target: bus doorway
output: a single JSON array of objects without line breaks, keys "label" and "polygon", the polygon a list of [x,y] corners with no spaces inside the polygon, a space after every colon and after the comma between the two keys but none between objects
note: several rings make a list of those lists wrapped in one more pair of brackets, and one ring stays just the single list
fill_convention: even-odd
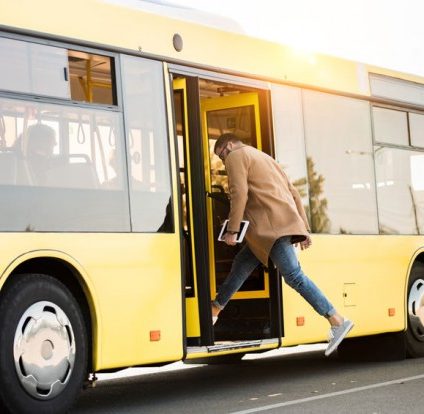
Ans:
[{"label": "bus doorway", "polygon": [[[210,303],[229,272],[234,257],[242,246],[231,247],[217,240],[220,229],[229,212],[230,206],[227,175],[222,161],[212,152],[216,141],[222,133],[233,132],[247,144],[271,153],[270,136],[267,132],[267,108],[261,105],[267,92],[261,90],[197,78],[174,77],[174,111],[177,128],[181,191],[183,234],[183,244],[186,280],[186,331],[189,345],[206,345],[224,341],[242,341],[281,337],[281,295],[270,293],[282,291],[278,278],[270,276],[262,266],[255,270],[221,313],[218,321],[213,327],[211,322]],[[277,284],[270,290],[270,283]]]},{"label": "bus doorway", "polygon": [[[215,155],[213,150],[216,141],[221,134],[230,132],[236,134],[244,143],[262,149],[259,104],[259,98],[257,92],[235,88],[232,84],[219,87],[222,96],[214,97],[207,97],[201,100],[202,135],[205,151],[206,190],[208,195],[207,204],[207,218],[209,242],[210,272],[210,284],[211,300],[215,297],[217,291],[229,273],[234,257],[241,248],[241,245],[229,246],[217,240],[222,224],[228,217],[230,205],[229,198],[228,180],[223,162]],[[256,339],[270,334],[269,305],[269,277],[262,267],[258,267],[246,281],[221,314],[214,328],[215,340],[223,340]],[[206,91],[210,89],[210,82],[204,81],[200,83]]]}]

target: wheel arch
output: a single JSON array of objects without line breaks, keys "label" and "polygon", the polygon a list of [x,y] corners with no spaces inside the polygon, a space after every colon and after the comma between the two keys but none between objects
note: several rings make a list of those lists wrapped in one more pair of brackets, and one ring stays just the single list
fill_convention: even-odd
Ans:
[{"label": "wheel arch", "polygon": [[408,318],[408,314],[407,310],[408,304],[408,288],[412,272],[415,266],[418,264],[424,265],[424,246],[416,250],[409,264],[404,285],[404,310],[405,308],[404,317],[404,329],[407,330]]},{"label": "wheel arch", "polygon": [[408,290],[408,286],[412,271],[414,268],[418,263],[422,265],[424,265],[424,245],[423,247],[417,250],[414,254],[412,258],[408,267],[407,276],[405,283],[404,291],[405,293],[405,301],[407,300]]},{"label": "wheel arch", "polygon": [[94,293],[94,288],[86,272],[78,262],[68,255],[62,252],[45,250],[41,251],[31,252],[20,256],[13,261],[1,276],[0,281],[0,299],[2,294],[13,282],[20,274],[35,273],[46,274],[62,282],[70,291],[79,305],[82,311],[87,330],[90,351],[88,368],[91,373],[98,364],[99,352],[97,339],[99,327],[99,315]]},{"label": "wheel arch", "polygon": [[413,260],[412,266],[417,262],[419,262],[423,264],[424,266],[424,248],[417,252]]},{"label": "wheel arch", "polygon": [[405,295],[405,300],[408,294],[407,290],[409,281],[411,274],[412,271],[417,264],[418,263],[424,265],[424,246],[415,251],[409,263],[409,265],[407,271],[407,277],[405,281],[405,285],[404,289]]}]

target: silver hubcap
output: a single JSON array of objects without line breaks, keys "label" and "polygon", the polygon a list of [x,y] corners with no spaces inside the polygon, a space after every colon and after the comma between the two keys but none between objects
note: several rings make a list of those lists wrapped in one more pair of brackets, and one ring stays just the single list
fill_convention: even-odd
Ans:
[{"label": "silver hubcap", "polygon": [[424,343],[424,280],[418,279],[413,284],[409,293],[408,304],[408,312],[410,327],[411,330],[416,339]]},{"label": "silver hubcap", "polygon": [[22,316],[18,324],[14,340],[14,356],[16,372],[23,387],[30,395],[39,399],[50,399],[56,396],[66,387],[74,367],[75,359],[75,341],[72,326],[66,314],[54,303],[46,301],[40,301],[30,306]]}]

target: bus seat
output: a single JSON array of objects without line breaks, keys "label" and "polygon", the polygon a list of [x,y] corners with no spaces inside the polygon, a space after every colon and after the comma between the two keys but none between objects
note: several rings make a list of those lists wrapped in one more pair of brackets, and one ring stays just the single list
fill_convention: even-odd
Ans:
[{"label": "bus seat", "polygon": [[31,181],[26,163],[21,157],[14,152],[9,150],[4,151],[0,151],[0,185],[30,185]]},{"label": "bus seat", "polygon": [[17,178],[17,159],[16,155],[12,152],[8,151],[6,152],[2,151],[0,154],[0,185],[7,185],[16,184]]},{"label": "bus seat", "polygon": [[98,178],[92,163],[86,162],[69,163],[69,162],[62,165],[58,165],[48,171],[43,184],[46,186],[68,188],[91,189],[98,188],[99,184]]}]

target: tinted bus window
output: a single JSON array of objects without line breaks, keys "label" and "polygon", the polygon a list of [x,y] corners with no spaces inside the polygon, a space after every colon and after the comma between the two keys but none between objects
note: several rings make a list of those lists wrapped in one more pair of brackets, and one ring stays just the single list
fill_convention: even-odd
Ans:
[{"label": "tinted bus window", "polygon": [[415,113],[409,113],[409,122],[411,138],[411,144],[412,146],[424,148],[424,115]]},{"label": "tinted bus window", "polygon": [[122,56],[122,67],[124,102],[126,120],[127,142],[130,173],[130,200],[133,231],[144,232],[173,232],[170,175],[170,166],[168,144],[167,123],[164,99],[165,98],[163,72],[161,63],[140,58]]},{"label": "tinted bus window", "polygon": [[307,177],[307,164],[305,150],[301,89],[287,86],[276,85],[272,85],[271,94],[273,109],[273,114],[275,141],[275,151],[276,159],[280,164],[300,194],[305,210],[309,217],[309,199]]},{"label": "tinted bus window", "polygon": [[303,97],[310,207],[312,231],[320,233],[349,234],[378,234],[377,214],[370,112],[368,102],[339,96],[309,91],[304,91]]},{"label": "tinted bus window", "polygon": [[66,49],[21,41],[5,38],[0,38],[0,89],[15,92],[27,93],[69,99],[70,97],[69,83],[66,74],[68,66],[68,54]]},{"label": "tinted bus window", "polygon": [[424,153],[416,151],[392,148],[376,147],[375,152],[378,203],[379,209],[379,217],[380,233],[385,234],[424,234],[424,183],[423,179],[424,175]]},{"label": "tinted bus window", "polygon": [[0,103],[0,115],[4,131],[0,149],[0,190],[2,202],[0,206],[0,230],[5,231],[129,231],[128,197],[125,178],[122,117],[119,113],[49,104],[41,104],[16,100],[2,99]]},{"label": "tinted bus window", "polygon": [[373,107],[372,114],[373,112],[374,137],[376,142],[398,145],[408,145],[409,142],[408,137],[408,129],[407,112],[377,107]]},{"label": "tinted bus window", "polygon": [[25,93],[99,104],[116,105],[114,70],[114,61],[111,57],[57,47],[6,38],[0,38],[0,89],[12,92]]}]

